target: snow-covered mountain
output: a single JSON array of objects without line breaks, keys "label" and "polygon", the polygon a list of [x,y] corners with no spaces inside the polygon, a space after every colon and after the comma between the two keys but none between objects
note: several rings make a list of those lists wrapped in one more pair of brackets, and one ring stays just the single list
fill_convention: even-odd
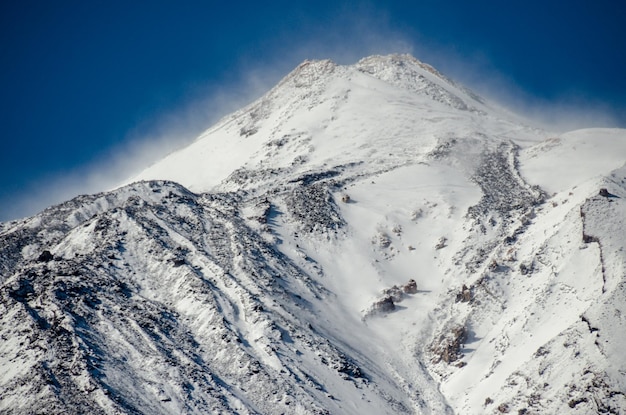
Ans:
[{"label": "snow-covered mountain", "polygon": [[347,414],[626,413],[626,271],[626,129],[587,129],[556,135],[528,126],[518,117],[490,103],[408,55],[371,56],[347,67],[328,61],[305,61],[258,101],[218,122],[190,145],[162,159],[114,191],[76,198],[26,219],[0,224],[0,413],[231,414]]}]

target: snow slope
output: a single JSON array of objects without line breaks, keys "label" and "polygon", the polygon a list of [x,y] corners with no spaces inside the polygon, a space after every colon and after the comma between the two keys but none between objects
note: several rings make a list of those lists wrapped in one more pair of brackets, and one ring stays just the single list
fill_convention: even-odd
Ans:
[{"label": "snow slope", "polygon": [[625,251],[626,130],[586,129],[554,136],[527,125],[408,55],[370,56],[349,67],[326,61],[304,62],[257,102],[223,119],[187,147],[173,153],[112,192],[79,197],[27,219],[1,224],[0,357],[0,411],[10,413],[314,413],[353,414],[616,413],[626,412],[626,359],[620,349],[626,337]]},{"label": "snow slope", "polygon": [[528,149],[521,154],[521,166],[522,172],[529,182],[536,184],[550,193],[557,193],[569,190],[590,180],[597,181],[603,177],[608,176],[616,169],[623,166],[626,161],[624,157],[626,150],[626,143],[623,138],[624,134],[623,129],[584,129],[563,134],[558,137],[551,137],[541,144]]},{"label": "snow slope", "polygon": [[[441,142],[476,135],[476,140],[481,140],[484,128],[498,139],[515,139],[518,144],[540,140],[545,133],[517,123],[500,110],[487,107],[479,98],[446,79],[429,67],[409,56],[367,57],[353,66],[339,66],[329,61],[305,61],[263,97],[240,111],[226,117],[204,133],[192,144],[170,155],[130,180],[167,179],[181,183],[193,191],[200,192],[212,190],[237,169],[291,168],[296,172],[304,172],[314,167],[339,165],[370,160],[374,170],[378,164],[383,169],[417,161]],[[467,139],[469,147],[475,145]]]}]

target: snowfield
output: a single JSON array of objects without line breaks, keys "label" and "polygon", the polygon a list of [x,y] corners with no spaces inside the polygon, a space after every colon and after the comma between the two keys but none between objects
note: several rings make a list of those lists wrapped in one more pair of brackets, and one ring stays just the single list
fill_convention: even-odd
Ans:
[{"label": "snowfield", "polygon": [[237,414],[577,414],[626,412],[626,201],[626,129],[585,129],[557,135],[536,129],[450,80],[431,67],[407,55],[371,56],[347,67],[328,61],[305,61],[262,98],[217,123],[188,146],[172,153],[113,191],[76,198],[26,219],[0,224],[0,413]]}]

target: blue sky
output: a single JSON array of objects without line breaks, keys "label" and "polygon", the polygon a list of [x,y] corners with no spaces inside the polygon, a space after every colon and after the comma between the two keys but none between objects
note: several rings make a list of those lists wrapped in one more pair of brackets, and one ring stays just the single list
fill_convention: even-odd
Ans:
[{"label": "blue sky", "polygon": [[108,189],[136,169],[191,139],[218,118],[261,95],[303,59],[330,58],[340,63],[353,63],[361,57],[376,53],[408,52],[473,89],[558,129],[585,125],[626,127],[626,5],[616,0],[574,1],[379,1],[364,2],[322,1],[225,2],[197,1],[58,1],[1,2],[0,9],[0,57],[0,116],[2,136],[0,156],[0,221],[25,216],[75,195]]}]

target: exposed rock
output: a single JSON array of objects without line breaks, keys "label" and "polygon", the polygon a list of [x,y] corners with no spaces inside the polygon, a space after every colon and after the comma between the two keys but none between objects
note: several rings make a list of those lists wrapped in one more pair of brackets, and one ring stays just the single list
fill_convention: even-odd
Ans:
[{"label": "exposed rock", "polygon": [[406,284],[402,287],[403,291],[404,292],[408,294],[413,294],[417,293],[417,284],[415,280],[414,279],[410,279],[407,284]]},{"label": "exposed rock", "polygon": [[578,405],[585,402],[588,402],[588,399],[585,397],[581,397],[583,398],[573,399],[568,402],[568,406],[571,408],[575,408]]},{"label": "exposed rock", "polygon": [[404,300],[408,295],[417,293],[417,284],[414,279],[410,279],[406,284],[401,286],[395,285],[382,291],[381,295],[363,314],[363,319],[366,319],[375,315],[385,314],[396,310],[396,304]]},{"label": "exposed rock", "polygon": [[460,293],[457,293],[455,302],[469,302],[473,299],[472,289],[467,287],[464,283],[463,285]]},{"label": "exposed rock", "polygon": [[447,246],[447,238],[445,237],[441,237],[435,247],[436,250],[439,250]]},{"label": "exposed rock", "polygon": [[269,201],[265,198],[262,202],[259,203],[254,206],[255,215],[248,217],[248,219],[254,220],[261,224],[267,224],[271,210],[271,205]]},{"label": "exposed rock", "polygon": [[240,135],[244,137],[248,137],[253,135],[257,133],[258,129],[254,127],[249,127],[245,128],[241,128],[240,131]]},{"label": "exposed rock", "polygon": [[382,292],[382,296],[385,297],[389,296],[388,297],[392,298],[395,303],[399,303],[400,302],[404,299],[405,293],[403,289],[400,287],[395,285],[391,287],[383,290]]},{"label": "exposed rock", "polygon": [[48,250],[44,250],[39,256],[37,260],[40,262],[48,262],[54,259],[54,258],[53,254],[49,251]]},{"label": "exposed rock", "polygon": [[482,155],[482,159],[472,179],[483,189],[483,195],[479,203],[469,208],[468,213],[471,217],[477,218],[495,210],[505,217],[513,210],[524,210],[529,209],[545,200],[545,194],[541,189],[527,185],[519,174],[516,162],[517,148],[513,143],[502,143],[496,150],[488,151]]},{"label": "exposed rock", "polygon": [[456,361],[462,357],[460,350],[467,336],[467,331],[465,327],[461,325],[456,325],[438,336],[431,346],[430,349],[434,356],[432,360],[435,364],[442,361],[449,364]]},{"label": "exposed rock", "polygon": [[533,272],[533,264],[527,265],[523,263],[519,266],[520,273],[523,275],[527,275]]},{"label": "exposed rock", "polygon": [[379,232],[374,239],[373,242],[381,248],[387,248],[391,245],[391,241],[390,236],[383,232]]},{"label": "exposed rock", "polygon": [[[344,226],[345,222],[341,216],[329,190],[329,185],[323,182],[319,182],[308,185],[298,185],[288,196],[286,201],[289,212],[300,225],[305,232],[329,232],[336,231]],[[310,179],[301,179],[306,182]]]},{"label": "exposed rock", "polygon": [[497,408],[500,413],[509,413],[510,409],[508,404],[504,403],[501,404],[497,407],[499,408]]},{"label": "exposed rock", "polygon": [[186,264],[186,260],[182,258],[176,258],[178,259],[174,259],[173,262],[174,267],[179,267],[185,264]]},{"label": "exposed rock", "polygon": [[370,313],[367,315],[382,313],[387,313],[395,310],[395,304],[392,296],[387,295],[373,303]]},{"label": "exposed rock", "polygon": [[583,234],[583,242],[586,243],[599,242],[599,240],[597,237],[585,234]]}]

